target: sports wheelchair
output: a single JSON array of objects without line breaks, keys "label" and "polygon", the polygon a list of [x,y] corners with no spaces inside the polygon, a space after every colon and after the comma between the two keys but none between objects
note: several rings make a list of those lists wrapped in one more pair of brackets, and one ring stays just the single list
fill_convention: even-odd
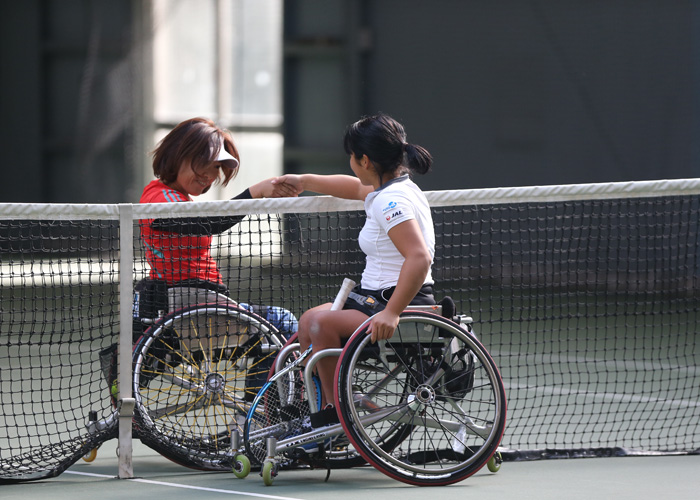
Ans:
[{"label": "sports wheelchair", "polygon": [[[191,299],[195,304],[164,314],[165,304],[146,308],[134,322],[134,331],[132,389],[135,402],[133,425],[134,437],[172,461],[195,469],[230,471],[234,461],[230,436],[242,431],[246,416],[256,395],[264,384],[274,359],[286,340],[271,323],[255,312],[236,303],[224,295],[212,292],[208,293],[198,289],[191,292],[199,298]],[[100,354],[103,372],[109,384],[114,410],[104,420],[98,420],[93,411],[87,428],[92,432],[108,435],[104,429],[116,428],[118,419],[117,404],[118,400],[116,343]],[[95,459],[96,448],[83,457],[87,462]]]},{"label": "sports wheelchair", "polygon": [[[247,415],[242,436],[232,433],[231,445],[235,452],[233,472],[239,478],[247,477],[252,464],[259,465],[264,484],[271,485],[281,469],[300,461],[315,467],[338,468],[368,463],[389,477],[413,485],[448,485],[469,477],[485,465],[494,473],[500,468],[501,459],[498,447],[505,428],[506,402],[504,386],[494,361],[473,333],[471,318],[460,316],[442,317],[441,306],[410,306],[401,316],[397,329],[390,339],[372,344],[366,332],[370,319],[364,322],[342,348],[325,350],[312,355],[310,349],[302,353],[293,337],[278,354],[268,381],[256,397]],[[320,384],[314,373],[315,364],[324,356],[339,357],[335,377],[335,403],[340,423],[315,428],[314,418],[320,407]]]}]

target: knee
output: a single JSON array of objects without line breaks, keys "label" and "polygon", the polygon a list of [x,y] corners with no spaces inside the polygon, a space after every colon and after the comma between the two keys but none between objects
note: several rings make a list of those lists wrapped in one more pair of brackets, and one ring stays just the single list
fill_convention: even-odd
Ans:
[{"label": "knee", "polygon": [[311,333],[312,325],[316,322],[313,318],[313,311],[307,311],[299,318],[298,323],[298,336],[299,340],[303,343],[311,343]]},{"label": "knee", "polygon": [[319,316],[315,311],[310,310],[304,313],[299,320],[299,324],[298,335],[300,340],[312,343],[319,340],[322,329]]}]

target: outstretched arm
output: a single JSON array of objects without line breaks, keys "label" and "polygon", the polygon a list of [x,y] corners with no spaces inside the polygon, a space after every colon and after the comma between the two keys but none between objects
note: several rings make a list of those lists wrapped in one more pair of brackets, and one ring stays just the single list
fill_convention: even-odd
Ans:
[{"label": "outstretched arm", "polygon": [[[200,236],[219,234],[231,228],[240,222],[245,215],[202,218],[156,219],[151,223],[151,227],[156,230],[176,233],[185,235]],[[271,182],[276,178],[269,178],[253,185],[232,199],[270,198],[275,197],[292,197],[298,195],[297,189],[288,184],[275,185]]]},{"label": "outstretched arm", "polygon": [[358,200],[364,200],[368,194],[375,189],[371,186],[366,186],[361,183],[359,179],[353,176],[336,174],[335,175],[302,174],[300,175],[288,174],[278,177],[271,182],[276,185],[288,185],[298,193],[307,191],[334,196],[340,198]]}]

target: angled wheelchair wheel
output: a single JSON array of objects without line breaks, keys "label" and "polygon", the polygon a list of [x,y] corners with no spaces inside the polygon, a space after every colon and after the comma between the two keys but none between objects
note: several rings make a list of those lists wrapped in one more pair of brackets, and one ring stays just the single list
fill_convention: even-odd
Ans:
[{"label": "angled wheelchair wheel", "polygon": [[[244,437],[248,453],[260,462],[266,458],[265,437],[283,438],[287,435],[310,425],[310,412],[309,399],[314,398],[316,409],[321,407],[321,390],[319,378],[313,377],[314,386],[307,390],[303,378],[303,366],[299,366],[276,381],[274,387],[269,387],[249,420]],[[316,467],[337,469],[355,467],[363,465],[367,462],[354,448],[344,436],[338,436],[327,440],[322,444],[323,452],[309,455],[301,453],[297,455],[289,454],[287,458]],[[300,354],[296,332],[287,342],[275,363],[281,370],[298,359]],[[285,421],[293,431],[276,432],[283,427],[277,425]],[[269,379],[276,375],[276,366],[272,366]]]},{"label": "angled wheelchair wheel", "polygon": [[[295,342],[297,336],[292,336],[278,354],[268,374],[267,381],[262,391],[258,393],[247,415],[244,427],[243,438],[247,454],[256,465],[263,465],[268,457],[267,448],[267,438],[273,438],[280,440],[293,434],[302,432],[302,427],[309,418],[309,405],[300,370],[292,369],[274,381],[269,381],[276,372],[275,365],[279,364],[281,370],[285,370],[299,358],[298,346]],[[282,465],[288,465],[290,461],[285,459]]]},{"label": "angled wheelchair wheel", "polygon": [[166,457],[185,466],[207,470],[231,470],[237,450],[231,450],[231,431],[242,433],[246,414],[255,395],[262,385],[259,376],[268,372],[270,364],[283,344],[278,332],[270,323],[255,314],[233,304],[200,304],[176,311],[159,320],[136,342],[133,354],[134,367],[133,390],[136,406],[134,421],[135,429],[142,441]]},{"label": "angled wheelchair wheel", "polygon": [[[339,436],[323,443],[324,450],[321,454],[305,457],[303,462],[307,463],[313,467],[331,469],[341,469],[361,466],[367,463],[365,460],[354,448],[344,436]],[[321,407],[321,391],[320,380],[314,376],[314,386],[310,393],[315,395],[317,409]],[[297,342],[297,333],[289,341],[292,342]],[[303,388],[303,380],[300,380],[301,384]],[[298,373],[301,379],[302,374]]]},{"label": "angled wheelchair wheel", "polygon": [[[285,439],[310,431],[310,399],[314,400],[317,407],[321,404],[321,394],[319,380],[314,376],[314,385],[307,391],[303,378],[303,366],[299,364],[301,355],[296,334],[293,334],[279,353],[270,370],[267,382],[262,390],[257,395],[246,420],[243,436],[247,454],[257,464],[264,464],[268,458],[267,445],[267,438]],[[281,468],[292,467],[301,461],[308,462],[306,453],[292,449],[283,452],[276,463]],[[280,375],[273,379],[280,371]]]},{"label": "angled wheelchair wheel", "polygon": [[[392,339],[372,344],[366,332],[369,320],[358,329],[345,347],[336,369],[336,397],[341,423],[351,443],[368,462],[386,475],[405,483],[422,486],[451,484],[469,477],[486,464],[496,451],[505,428],[506,412],[505,390],[497,368],[491,357],[477,339],[460,326],[435,314],[424,312],[404,312]],[[393,446],[387,446],[387,438],[394,438]]]}]

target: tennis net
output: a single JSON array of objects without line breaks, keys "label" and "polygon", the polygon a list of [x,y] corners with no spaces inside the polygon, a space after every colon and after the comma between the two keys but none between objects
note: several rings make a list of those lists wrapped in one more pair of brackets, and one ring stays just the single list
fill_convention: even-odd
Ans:
[{"label": "tennis net", "polygon": [[[680,180],[429,192],[437,238],[434,274],[438,298],[449,294],[461,312],[474,318],[476,333],[499,365],[508,396],[508,422],[502,445],[506,459],[699,452],[700,448],[700,350],[698,343],[700,300],[700,180]],[[361,203],[324,197],[146,205],[50,205],[0,204],[0,274],[2,305],[0,320],[0,482],[54,477],[116,433],[113,403],[99,354],[119,342],[120,310],[132,311],[131,287],[120,296],[120,270],[131,269],[135,284],[147,277],[149,266],[139,234],[139,220],[244,215],[242,222],[213,239],[212,252],[232,299],[248,304],[279,306],[299,318],[303,310],[331,299],[345,276],[359,281],[365,258],[355,242],[365,219]],[[120,248],[127,213],[132,249]]]}]

